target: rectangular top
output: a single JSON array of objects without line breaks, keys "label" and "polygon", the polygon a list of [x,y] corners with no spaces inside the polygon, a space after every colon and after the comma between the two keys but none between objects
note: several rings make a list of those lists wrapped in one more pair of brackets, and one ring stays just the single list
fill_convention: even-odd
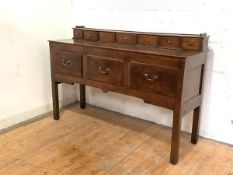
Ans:
[{"label": "rectangular top", "polygon": [[188,50],[176,49],[158,48],[155,47],[155,48],[138,45],[121,44],[115,43],[110,43],[98,42],[81,40],[70,39],[66,39],[62,40],[51,41],[49,42],[53,42],[62,44],[66,44],[83,46],[101,48],[108,49],[112,49],[122,51],[126,51],[142,53],[153,54],[164,56],[179,57],[184,58],[190,56],[195,55],[200,53],[200,51]]}]

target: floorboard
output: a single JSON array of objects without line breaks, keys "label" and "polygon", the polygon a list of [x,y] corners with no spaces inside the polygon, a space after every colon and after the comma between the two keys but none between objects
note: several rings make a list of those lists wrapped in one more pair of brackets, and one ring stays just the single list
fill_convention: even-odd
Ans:
[{"label": "floorboard", "polygon": [[53,120],[51,116],[45,117],[23,126],[14,129],[0,135],[0,174],[3,175],[59,175],[140,175],[204,175],[233,175],[233,148],[229,145],[224,144],[201,138],[196,146],[190,143],[190,135],[182,132],[180,157],[179,162],[176,166],[169,164],[171,129],[163,126],[99,108],[91,106],[87,106],[86,110],[81,110],[77,103],[65,108],[61,113],[61,119],[58,121]]}]

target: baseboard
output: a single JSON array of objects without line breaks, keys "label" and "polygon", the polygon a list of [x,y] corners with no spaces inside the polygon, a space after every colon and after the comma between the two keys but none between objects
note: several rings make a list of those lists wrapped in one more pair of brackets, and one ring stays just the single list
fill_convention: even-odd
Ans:
[{"label": "baseboard", "polygon": [[[26,111],[22,113],[17,114],[12,116],[9,116],[0,120],[0,130],[5,130],[5,129],[18,124],[22,122],[26,121],[39,116],[47,113],[51,111],[52,111],[52,102],[47,104],[46,105],[40,106],[31,110]],[[60,100],[59,101],[60,107],[62,107],[75,102],[76,100],[77,102],[77,95],[75,94],[71,94],[71,95]]]}]

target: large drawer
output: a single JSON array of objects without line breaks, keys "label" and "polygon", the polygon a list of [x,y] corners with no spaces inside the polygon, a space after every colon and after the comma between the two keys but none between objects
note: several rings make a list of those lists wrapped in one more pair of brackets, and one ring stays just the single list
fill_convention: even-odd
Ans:
[{"label": "large drawer", "polygon": [[173,97],[175,96],[177,88],[177,80],[178,68],[162,66],[158,65],[147,64],[136,62],[131,62],[130,65],[130,88],[143,91],[145,92],[154,93],[161,95]]},{"label": "large drawer", "polygon": [[86,59],[87,64],[86,65],[87,72],[86,70],[86,78],[88,79],[106,83],[116,85],[123,85],[124,68],[124,64],[123,61],[110,58],[95,56],[87,55]]},{"label": "large drawer", "polygon": [[80,54],[70,52],[62,51],[54,51],[53,56],[52,62],[53,70],[54,73],[63,74],[69,76],[69,75],[72,76],[82,77],[82,55]]}]

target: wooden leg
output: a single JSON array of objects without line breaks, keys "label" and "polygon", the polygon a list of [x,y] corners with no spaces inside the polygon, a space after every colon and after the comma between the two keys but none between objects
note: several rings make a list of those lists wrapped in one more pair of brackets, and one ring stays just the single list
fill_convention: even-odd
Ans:
[{"label": "wooden leg", "polygon": [[191,143],[196,144],[198,142],[199,130],[199,126],[200,110],[200,106],[196,108],[195,107],[193,114],[193,121],[192,130],[191,139]]},{"label": "wooden leg", "polygon": [[179,154],[180,138],[181,128],[181,124],[182,118],[180,114],[180,111],[174,110],[173,113],[173,118],[172,133],[171,148],[170,159],[170,163],[175,165],[176,163],[177,165]]},{"label": "wooden leg", "polygon": [[86,107],[85,93],[85,85],[81,85],[80,83],[80,108],[83,109]]},{"label": "wooden leg", "polygon": [[59,105],[58,90],[58,83],[54,81],[52,81],[52,90],[53,104],[53,114],[54,120],[59,120]]}]

